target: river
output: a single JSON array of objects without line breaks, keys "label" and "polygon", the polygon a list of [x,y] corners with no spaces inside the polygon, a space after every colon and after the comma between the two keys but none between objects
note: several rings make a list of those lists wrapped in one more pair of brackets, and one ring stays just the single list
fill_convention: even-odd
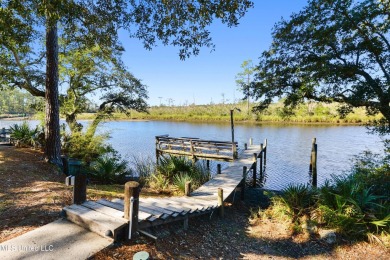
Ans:
[{"label": "river", "polygon": [[[312,138],[317,138],[318,150],[318,185],[322,185],[327,178],[332,174],[340,175],[352,165],[351,160],[357,155],[367,150],[377,153],[382,153],[383,147],[381,140],[377,135],[368,134],[366,128],[361,126],[300,125],[265,124],[259,125],[235,124],[235,139],[241,149],[251,136],[256,144],[264,143],[264,139],[268,139],[266,180],[264,187],[270,189],[281,189],[291,183],[307,183],[309,179],[308,172]],[[168,134],[173,137],[195,137],[211,140],[231,141],[231,135],[230,124],[198,123],[155,121],[109,121],[100,126],[99,132],[109,132],[111,137],[109,141],[116,150],[126,159],[131,160],[134,156],[140,158],[155,158],[155,135]],[[11,124],[20,123],[16,121],[0,121],[0,128],[7,127]],[[30,125],[35,125],[38,121],[30,121]]]}]

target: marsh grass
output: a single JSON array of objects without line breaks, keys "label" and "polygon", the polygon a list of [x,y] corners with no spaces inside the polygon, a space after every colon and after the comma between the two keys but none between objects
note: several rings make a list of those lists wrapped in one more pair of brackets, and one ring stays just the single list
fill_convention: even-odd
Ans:
[{"label": "marsh grass", "polygon": [[[234,112],[234,120],[238,122],[241,121],[256,123],[256,122],[311,123],[350,124],[367,124],[374,120],[381,118],[381,115],[373,116],[367,116],[365,108],[354,108],[353,112],[344,117],[340,117],[338,110],[341,104],[335,103],[328,104],[317,102],[310,102],[302,104],[291,110],[283,107],[283,100],[270,105],[269,108],[261,112],[252,112],[253,104],[248,114],[246,102],[242,102],[234,104],[220,104],[198,105],[176,106],[156,106],[150,107],[148,113],[141,113],[131,110],[130,117],[119,113],[115,114],[113,118],[119,120],[123,119],[150,120],[188,121],[195,121],[226,122],[230,122],[230,109],[239,108],[242,112]],[[91,114],[82,114],[81,118],[86,119],[91,118]]]}]

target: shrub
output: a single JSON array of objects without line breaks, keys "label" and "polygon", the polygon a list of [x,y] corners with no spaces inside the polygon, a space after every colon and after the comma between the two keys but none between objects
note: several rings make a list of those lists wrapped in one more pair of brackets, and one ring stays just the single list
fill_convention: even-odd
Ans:
[{"label": "shrub", "polygon": [[157,172],[153,174],[148,178],[148,183],[151,188],[164,191],[165,190],[169,187],[169,180],[162,174]]},{"label": "shrub", "polygon": [[193,179],[191,177],[188,173],[181,173],[176,175],[175,175],[173,179],[173,184],[180,192],[184,193],[185,191],[185,185],[188,181],[193,183]]},{"label": "shrub", "polygon": [[114,151],[111,146],[105,143],[108,137],[107,135],[98,135],[92,136],[87,133],[77,131],[69,134],[67,133],[63,133],[62,146],[63,153],[69,157],[83,160],[87,163],[91,162],[96,159],[100,156],[107,153]]},{"label": "shrub", "polygon": [[127,169],[128,163],[124,160],[123,160],[115,154],[105,155],[101,156],[91,163],[90,169],[89,173],[93,180],[106,184],[123,183],[126,175],[130,175],[132,173]]},{"label": "shrub", "polygon": [[333,175],[331,181],[326,182],[324,186],[319,191],[319,201],[315,216],[318,221],[326,226],[338,228],[340,232],[356,236],[368,235],[374,233],[389,232],[390,224],[390,205],[389,201],[390,175],[389,166],[386,161],[377,160],[374,155],[367,153],[357,160],[351,170],[351,174],[337,177]]},{"label": "shrub", "polygon": [[189,160],[184,157],[168,156],[166,157],[161,157],[156,169],[159,173],[163,175],[168,179],[172,180],[174,176],[181,172],[188,172],[192,171],[193,165],[192,161]]},{"label": "shrub", "polygon": [[175,185],[175,178],[177,183],[179,183],[180,178],[185,178],[181,176],[186,176],[191,179],[191,184],[193,189],[195,189],[203,184],[209,180],[210,176],[208,171],[204,165],[200,164],[195,164],[190,160],[184,157],[166,156],[168,157],[161,157],[159,163],[156,167],[156,172],[160,175],[164,176],[165,180],[170,184]]},{"label": "shrub", "polygon": [[35,147],[39,145],[38,138],[39,133],[38,127],[32,128],[30,128],[28,124],[25,120],[21,125],[15,124],[12,126],[10,126],[10,135],[11,139],[15,141],[17,147],[18,146],[31,146]]},{"label": "shrub", "polygon": [[339,233],[357,238],[368,237],[370,241],[379,241],[377,234],[390,234],[390,167],[388,163],[388,158],[380,158],[370,153],[366,153],[362,156],[357,158],[355,163],[347,175],[336,176],[332,176],[330,180],[326,181],[324,185],[318,189],[313,189],[306,185],[291,185],[284,189],[282,195],[271,198],[272,206],[265,212],[273,217],[284,220],[287,218],[293,224],[292,228],[296,231],[302,230],[304,221],[309,222],[314,220],[316,224],[325,227],[337,229]]},{"label": "shrub", "polygon": [[315,192],[307,185],[300,184],[298,185],[290,185],[282,191],[281,199],[281,203],[285,205],[288,209],[288,213],[289,213],[291,217],[293,222],[294,222],[299,218],[305,215],[308,215],[312,206],[313,206],[315,201],[314,196]]}]

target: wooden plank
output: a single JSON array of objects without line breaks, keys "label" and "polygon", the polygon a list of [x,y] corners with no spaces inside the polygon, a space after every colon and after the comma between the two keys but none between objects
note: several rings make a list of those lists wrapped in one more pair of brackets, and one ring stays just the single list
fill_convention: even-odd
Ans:
[{"label": "wooden plank", "polygon": [[[157,218],[161,218],[165,219],[169,217],[172,213],[172,212],[165,210],[161,208],[149,206],[143,205],[142,201],[140,201],[139,207],[139,211],[145,212],[150,214]],[[119,199],[113,199],[114,202],[119,204],[123,204],[124,202],[123,200]]]},{"label": "wooden plank", "polygon": [[125,227],[128,222],[124,219],[112,217],[82,206],[74,204],[64,208],[64,210],[66,213],[67,219],[96,233],[104,237],[108,235],[108,231],[111,231],[114,240],[117,241],[118,237],[119,230]]},{"label": "wooden plank", "polygon": [[[140,202],[140,206],[141,204],[144,208],[145,207],[152,209],[157,210],[172,217],[176,217],[181,214],[179,213],[181,212],[176,212],[176,211],[165,208],[160,206],[160,203],[151,202],[149,201],[147,202],[143,200],[143,201]],[[159,205],[156,205],[157,204]]]},{"label": "wooden plank", "polygon": [[[100,199],[102,200],[97,201],[97,203],[113,208],[123,212],[124,208],[124,204],[122,202],[122,204],[114,202],[109,201],[104,199]],[[151,214],[144,212],[140,210],[139,209],[139,214],[138,219],[139,217],[139,222],[147,219],[152,216]]]},{"label": "wooden plank", "polygon": [[139,206],[139,210],[147,213],[152,214],[152,216],[156,218],[160,218],[165,219],[169,217],[169,215],[168,214],[164,214],[164,213],[158,210],[146,207]]},{"label": "wooden plank", "polygon": [[187,203],[180,200],[177,200],[177,198],[171,197],[169,199],[169,203],[174,204],[176,204],[176,206],[180,206],[184,208],[188,208],[192,210],[188,213],[192,213],[199,212],[205,210],[204,207],[205,206],[197,205],[196,205],[192,203]]},{"label": "wooden plank", "polygon": [[156,219],[152,221],[144,221],[139,224],[139,228],[141,229],[149,227],[152,227],[164,224],[168,224],[168,223],[180,221],[184,220],[189,217],[194,217],[206,214],[210,212],[211,211],[206,211],[204,212],[197,212],[185,215],[186,216],[180,216],[176,218],[171,218],[164,220],[160,219]]},{"label": "wooden plank", "polygon": [[111,207],[106,206],[93,201],[87,201],[83,203],[82,206],[89,208],[101,213],[118,218],[123,218],[123,211],[118,210]]},{"label": "wooden plank", "polygon": [[158,206],[172,211],[178,213],[182,215],[184,215],[190,212],[191,210],[191,209],[179,207],[177,205],[176,207],[170,203],[169,198],[142,198],[142,201],[146,203],[150,202],[159,204],[158,205]]},{"label": "wooden plank", "polygon": [[183,206],[193,208],[191,209],[195,209],[198,211],[208,211],[210,206],[205,203],[203,203],[200,201],[191,200],[190,197],[174,197],[169,200],[175,201],[182,204]]}]

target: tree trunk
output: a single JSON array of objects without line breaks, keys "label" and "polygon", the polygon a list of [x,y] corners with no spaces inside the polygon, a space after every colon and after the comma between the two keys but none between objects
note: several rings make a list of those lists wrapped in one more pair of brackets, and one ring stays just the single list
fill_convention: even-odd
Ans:
[{"label": "tree trunk", "polygon": [[45,101],[46,105],[45,136],[46,145],[45,146],[45,159],[51,163],[62,166],[61,155],[60,130],[59,117],[58,81],[58,46],[57,23],[52,21],[47,21],[46,28],[46,55],[47,59],[46,68],[46,84]]}]

